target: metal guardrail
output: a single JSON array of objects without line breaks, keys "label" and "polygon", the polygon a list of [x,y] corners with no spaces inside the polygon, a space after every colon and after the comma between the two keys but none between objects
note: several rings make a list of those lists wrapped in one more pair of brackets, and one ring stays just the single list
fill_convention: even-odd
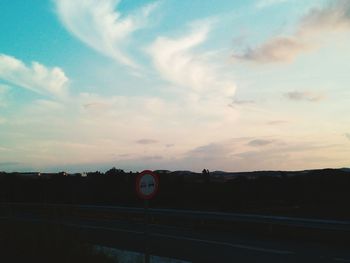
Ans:
[{"label": "metal guardrail", "polygon": [[[182,218],[187,218],[205,220],[213,220],[229,222],[245,222],[256,223],[273,224],[311,228],[321,229],[350,231],[350,221],[330,220],[318,219],[300,218],[280,216],[259,215],[253,214],[230,213],[218,212],[196,211],[172,209],[157,209],[149,209],[149,214],[156,216],[162,216]],[[127,207],[105,206],[88,206],[79,206],[80,209],[94,209],[102,211],[127,212],[135,213],[139,214],[143,213],[143,208]]]},{"label": "metal guardrail", "polygon": [[[228,223],[232,222],[253,223],[276,225],[327,230],[336,230],[345,231],[350,233],[350,221],[315,219],[278,216],[248,214],[234,213],[214,212],[189,210],[165,209],[151,208],[149,212],[151,216],[162,218],[162,217],[171,218],[192,220],[217,221]],[[143,216],[144,212],[143,208],[134,207],[112,206],[86,205],[47,204],[31,203],[1,203],[0,207],[12,208],[12,209],[17,210],[25,208],[26,210],[35,209],[67,209],[71,211],[88,213],[89,212],[94,212],[110,214],[126,214],[139,216]]]}]

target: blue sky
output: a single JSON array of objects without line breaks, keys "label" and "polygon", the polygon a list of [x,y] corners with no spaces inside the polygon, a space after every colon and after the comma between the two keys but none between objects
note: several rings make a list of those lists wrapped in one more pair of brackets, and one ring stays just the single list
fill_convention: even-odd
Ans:
[{"label": "blue sky", "polygon": [[347,116],[349,111],[350,23],[350,2],[346,0],[269,0],[236,1],[162,0],[157,1],[99,0],[29,0],[2,0],[0,7],[0,170],[11,171],[33,170],[40,171],[71,171],[104,170],[114,166],[127,170],[160,169],[201,171],[202,169],[236,171],[265,170],[294,170],[316,168],[349,166],[350,126]]}]

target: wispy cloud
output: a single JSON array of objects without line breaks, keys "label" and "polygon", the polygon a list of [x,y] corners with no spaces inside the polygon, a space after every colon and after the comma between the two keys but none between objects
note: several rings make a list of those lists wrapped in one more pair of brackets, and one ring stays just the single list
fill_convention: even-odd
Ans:
[{"label": "wispy cloud", "polygon": [[350,139],[350,133],[347,133],[343,135],[346,137],[349,141]]},{"label": "wispy cloud", "polygon": [[96,109],[94,110],[99,109],[106,109],[109,105],[107,103],[101,102],[90,102],[92,103],[87,103],[83,104],[83,107],[86,109]]},{"label": "wispy cloud", "polygon": [[266,42],[260,46],[256,48],[249,48],[241,55],[234,56],[239,59],[252,61],[256,61],[261,63],[278,62],[288,62],[292,61],[298,54],[311,48],[306,44],[294,37],[278,37],[271,39]]},{"label": "wispy cloud", "polygon": [[326,6],[311,9],[306,15],[301,18],[293,34],[288,36],[276,36],[253,48],[247,48],[246,51],[240,54],[235,54],[233,58],[261,63],[290,62],[293,61],[299,54],[316,48],[319,44],[313,40],[313,37],[336,31],[350,30],[350,1],[346,0],[334,0],[329,2]]},{"label": "wispy cloud", "polygon": [[340,145],[325,144],[312,140],[297,138],[284,138],[286,139],[260,137],[260,138],[247,137],[245,138],[237,138],[219,142],[212,143],[198,147],[188,152],[183,158],[178,160],[178,168],[190,164],[199,171],[205,167],[211,170],[245,171],[264,170],[268,169],[279,170],[322,168],[337,161],[343,163],[347,161],[346,157],[339,159],[339,156],[335,157],[330,154],[338,152],[341,147]]},{"label": "wispy cloud", "polygon": [[350,1],[346,0],[330,0],[327,5],[323,7],[319,7],[311,9],[307,15],[302,18],[298,29],[300,34],[305,35],[312,33],[312,31],[319,32],[339,30],[350,30]]},{"label": "wispy cloud", "polygon": [[273,141],[272,140],[260,139],[255,139],[250,141],[249,140],[248,145],[257,147],[262,146],[263,146],[273,143]]},{"label": "wispy cloud", "polygon": [[139,139],[141,140],[137,140],[136,143],[146,145],[150,144],[154,144],[158,142],[157,140],[151,139]]},{"label": "wispy cloud", "polygon": [[162,37],[157,38],[148,50],[152,58],[155,67],[164,79],[176,85],[189,88],[191,92],[210,95],[208,93],[213,91],[220,96],[233,96],[235,89],[234,83],[218,69],[214,61],[210,61],[210,57],[209,53],[204,53],[196,52],[195,48],[204,43],[208,36],[211,26],[209,22],[199,22],[192,26],[187,34],[176,38]]},{"label": "wispy cloud", "polygon": [[327,97],[324,94],[311,92],[306,92],[292,91],[294,92],[289,92],[285,94],[285,97],[291,100],[298,101],[303,101],[318,102],[323,100]]},{"label": "wispy cloud", "polygon": [[233,143],[225,143],[227,144],[221,143],[213,143],[201,146],[200,146],[192,150],[187,153],[187,157],[194,158],[199,158],[204,160],[220,158],[228,156],[233,153],[232,144]]},{"label": "wispy cloud", "polygon": [[49,95],[62,98],[66,96],[68,91],[68,83],[69,81],[63,70],[59,67],[49,68],[37,62],[34,62],[30,65],[26,65],[21,61],[13,57],[4,54],[0,54],[0,79],[12,85],[28,89],[37,93]]},{"label": "wispy cloud", "polygon": [[126,51],[126,46],[130,41],[130,37],[134,32],[147,26],[149,16],[159,3],[157,2],[150,3],[131,13],[126,15],[121,13],[117,10],[120,0],[55,0],[58,15],[66,28],[75,36],[83,42],[97,51],[120,62],[121,63],[133,67],[137,67],[137,64],[129,56]]}]

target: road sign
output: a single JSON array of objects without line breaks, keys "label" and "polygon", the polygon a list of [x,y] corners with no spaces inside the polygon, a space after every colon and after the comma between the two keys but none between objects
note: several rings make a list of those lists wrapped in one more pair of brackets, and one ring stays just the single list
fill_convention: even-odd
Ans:
[{"label": "road sign", "polygon": [[136,191],[138,195],[141,199],[148,200],[153,198],[157,192],[159,187],[159,180],[157,175],[151,171],[147,170],[145,170],[138,175],[136,179]]}]

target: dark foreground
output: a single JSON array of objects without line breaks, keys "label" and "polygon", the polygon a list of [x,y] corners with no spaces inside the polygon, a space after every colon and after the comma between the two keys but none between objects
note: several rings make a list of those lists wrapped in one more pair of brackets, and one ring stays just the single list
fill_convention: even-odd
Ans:
[{"label": "dark foreground", "polygon": [[115,262],[106,256],[95,251],[92,246],[83,240],[78,231],[53,224],[43,223],[36,223],[18,220],[0,220],[0,262],[5,263],[29,262],[42,263],[82,262],[87,263],[110,263]]},{"label": "dark foreground", "polygon": [[[152,207],[158,208],[196,210],[207,211],[245,213],[292,216],[296,217],[350,220],[350,209],[347,209],[350,199],[350,169],[323,169],[316,170],[292,172],[284,171],[267,171],[240,173],[211,172],[207,173],[195,173],[188,171],[155,171],[159,177],[159,192],[152,201]],[[135,181],[138,173],[127,173],[119,169],[113,168],[105,173],[96,172],[88,173],[84,177],[80,174],[72,174],[60,173],[56,174],[34,173],[10,173],[0,172],[0,203],[8,202],[54,204],[72,204],[81,205],[85,204],[131,206],[138,206],[142,205],[135,191]]]},{"label": "dark foreground", "polygon": [[[51,259],[46,262],[109,262],[102,258],[95,261],[86,247],[78,247],[79,254],[90,255],[89,257],[79,257],[74,254],[76,245],[72,240],[79,239],[89,243],[133,251],[144,252],[148,249],[151,254],[161,256],[175,258],[193,262],[350,262],[350,251],[348,243],[328,244],[315,241],[282,239],[272,238],[248,234],[208,230],[201,228],[192,228],[177,226],[167,226],[155,224],[150,224],[147,231],[149,236],[145,235],[146,228],[142,222],[128,222],[116,220],[106,220],[67,218],[60,220],[29,217],[26,218],[14,218],[8,219],[2,218],[1,222],[2,226],[11,219],[10,227],[24,226],[14,237],[9,233],[10,229],[5,229],[6,236],[11,238],[13,244],[17,244],[25,249],[25,255],[33,256],[34,251],[42,253],[41,257]],[[67,239],[58,235],[58,239],[50,239],[43,242],[30,236],[35,231],[46,231],[44,225],[51,225],[49,237],[57,235],[53,231],[70,233]],[[17,250],[10,247],[7,254],[19,254]],[[6,245],[3,238],[2,245]],[[45,233],[44,239],[48,237]],[[94,255],[95,258],[101,255]],[[71,259],[67,261],[67,257]]]}]

